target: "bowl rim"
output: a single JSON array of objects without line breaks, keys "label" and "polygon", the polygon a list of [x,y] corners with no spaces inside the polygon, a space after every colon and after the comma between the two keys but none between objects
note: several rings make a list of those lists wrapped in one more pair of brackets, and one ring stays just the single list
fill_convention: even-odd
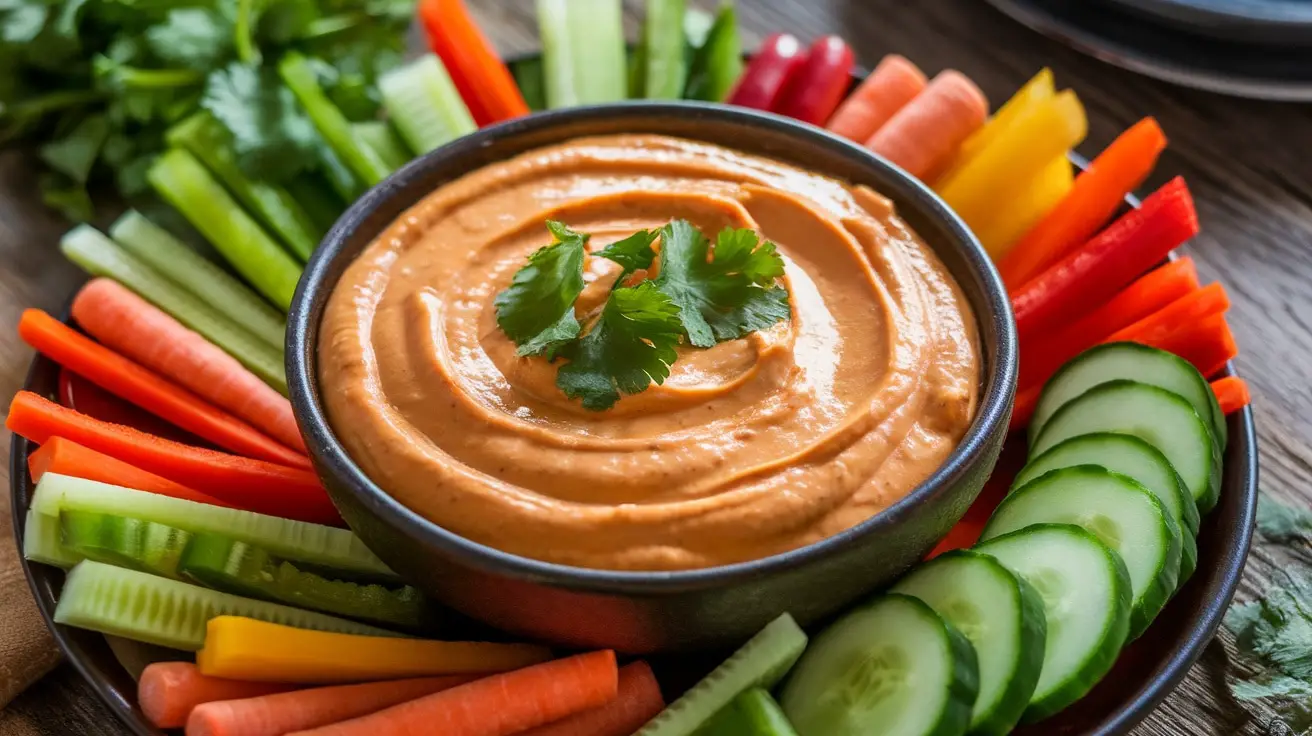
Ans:
[{"label": "bowl rim", "polygon": [[[414,159],[357,199],[337,220],[307,264],[288,313],[286,368],[290,399],[307,446],[321,472],[334,475],[344,489],[373,514],[408,537],[422,539],[466,565],[485,572],[577,590],[622,594],[659,594],[738,583],[766,574],[785,572],[851,548],[864,536],[899,523],[915,508],[934,499],[940,489],[957,482],[979,463],[998,432],[1007,432],[1018,377],[1017,332],[1006,289],[991,259],[969,228],[927,185],[868,149],[812,125],[767,112],[707,102],[632,100],[614,103],[546,111],[488,126]],[[971,304],[981,337],[991,329],[996,338],[993,355],[982,338],[983,387],[971,425],[945,461],[896,503],[856,525],[808,545],[758,559],[704,568],[663,571],[607,570],[554,563],[514,554],[466,538],[408,509],[369,478],[340,443],[328,420],[317,391],[318,310],[311,307],[314,293],[337,286],[328,276],[341,251],[379,208],[388,205],[403,189],[402,183],[502,138],[511,138],[577,122],[635,116],[638,111],[650,116],[683,115],[724,123],[763,127],[859,160],[863,166],[901,187],[900,197],[942,229],[947,248],[958,248],[965,267],[981,283],[981,300]],[[417,199],[404,205],[398,216],[416,203]]]}]

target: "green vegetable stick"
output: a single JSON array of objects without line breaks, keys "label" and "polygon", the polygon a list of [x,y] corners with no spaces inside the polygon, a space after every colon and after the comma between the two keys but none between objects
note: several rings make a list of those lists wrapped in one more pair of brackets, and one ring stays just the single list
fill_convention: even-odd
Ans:
[{"label": "green vegetable stick", "polygon": [[306,261],[319,243],[323,234],[314,224],[310,217],[286,189],[278,185],[251,179],[244,174],[238,165],[226,131],[219,122],[206,112],[200,112],[186,119],[169,130],[166,137],[170,145],[187,150],[204,164],[242,204],[267,226],[302,261]]},{"label": "green vegetable stick", "polygon": [[171,234],[134,210],[129,210],[110,227],[109,235],[122,247],[221,313],[229,315],[231,319],[276,349],[281,350],[285,340],[286,323],[281,314],[237,279],[178,240]]},{"label": "green vegetable stick", "polygon": [[543,63],[540,56],[536,56],[522,59],[512,64],[511,70],[519,89],[530,109],[534,111],[544,110],[547,106]]},{"label": "green vegetable stick", "polygon": [[356,175],[369,186],[377,185],[393,171],[373,149],[361,142],[356,136],[348,120],[326,95],[317,80],[305,57],[296,52],[285,54],[278,67],[281,78],[301,104],[317,130],[325,139],[329,146]]},{"label": "green vegetable stick", "polygon": [[725,100],[743,73],[743,66],[740,35],[737,27],[735,10],[731,2],[726,2],[719,10],[704,42],[695,52],[689,71],[687,87],[683,97],[690,99],[720,102]]},{"label": "green vegetable stick", "polygon": [[652,99],[678,99],[682,97],[686,80],[685,37],[684,22],[685,0],[648,0],[646,17],[643,29],[645,70],[643,91],[645,96]]},{"label": "green vegetable stick", "polygon": [[626,98],[627,90],[625,48],[620,0],[537,0],[548,106],[554,108],[619,101]]},{"label": "green vegetable stick", "polygon": [[61,250],[68,259],[94,275],[107,277],[119,282],[160,308],[228,353],[281,393],[288,393],[281,349],[275,350],[141,261],[89,225],[80,225],[64,235],[61,241]]},{"label": "green vegetable stick", "polygon": [[363,145],[370,147],[389,167],[394,169],[399,168],[410,161],[413,157],[405,145],[397,137],[392,128],[388,123],[381,121],[369,121],[350,124],[354,134]]},{"label": "green vegetable stick", "polygon": [[158,158],[148,173],[148,179],[159,194],[190,221],[257,290],[285,312],[290,306],[301,271],[300,266],[240,207],[194,156],[180,149],[172,149]]},{"label": "green vegetable stick", "polygon": [[429,53],[409,64],[390,71],[378,77],[378,86],[391,121],[413,151],[420,154],[428,152],[449,141],[474,131],[477,126],[444,66],[436,55]]}]

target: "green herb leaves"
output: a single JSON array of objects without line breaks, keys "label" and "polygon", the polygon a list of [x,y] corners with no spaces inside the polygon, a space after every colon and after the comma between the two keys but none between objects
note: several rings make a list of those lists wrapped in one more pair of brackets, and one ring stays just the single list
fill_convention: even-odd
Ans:
[{"label": "green herb leaves", "polygon": [[[585,335],[573,306],[584,289],[583,269],[589,235],[577,233],[558,221],[546,222],[556,242],[533,253],[494,302],[499,327],[518,347],[519,356],[544,355],[549,361],[561,356],[570,361],[559,370],[556,384],[568,397],[581,399],[584,407],[598,412],[609,408],[624,394],[640,393],[652,383],[662,384],[678,356],[675,348],[684,338],[694,347],[709,347],[771,326],[790,317],[788,290],[774,282],[784,274],[784,264],[773,243],[764,241],[751,229],[726,229],[720,233],[713,249],[705,236],[686,220],[676,220],[657,231],[642,231],[602,248],[593,255],[613,261],[622,268],[599,315],[585,321],[592,325]],[[630,286],[625,285],[635,272],[651,269],[658,256],[653,244],[660,236],[659,275]]]}]

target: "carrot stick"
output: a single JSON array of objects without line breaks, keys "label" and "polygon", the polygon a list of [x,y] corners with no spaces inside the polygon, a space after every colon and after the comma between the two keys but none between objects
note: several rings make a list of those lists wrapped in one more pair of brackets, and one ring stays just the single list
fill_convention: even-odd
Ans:
[{"label": "carrot stick", "polygon": [[18,330],[21,339],[41,353],[99,386],[168,421],[200,437],[235,453],[293,467],[310,468],[309,458],[277,443],[243,422],[81,334],[41,310],[27,309],[21,315]]},{"label": "carrot stick", "polygon": [[33,482],[37,482],[47,472],[92,480],[109,484],[222,507],[232,507],[230,504],[157,475],[147,472],[109,456],[92,450],[62,437],[52,437],[28,458],[29,471]]},{"label": "carrot stick", "polygon": [[471,16],[461,0],[422,0],[418,8],[419,19],[425,29],[432,49],[440,58],[478,125],[483,126],[511,118],[528,115],[529,109],[510,72]]},{"label": "carrot stick", "polygon": [[363,717],[314,730],[296,732],[295,736],[427,736],[509,736],[607,703],[618,695],[618,675],[614,652],[606,650],[553,661],[479,680]]},{"label": "carrot stick", "polygon": [[1238,354],[1238,348],[1224,314],[1217,313],[1181,327],[1175,331],[1163,334],[1153,346],[1177,354],[1192,364],[1206,377],[1217,376]]},{"label": "carrot stick", "polygon": [[1081,318],[1056,330],[1025,341],[1021,344],[1019,387],[1027,387],[1049,376],[1070,359],[1116,332],[1154,314],[1178,299],[1201,288],[1192,258],[1184,257],[1163,266],[1145,275],[1097,309]]},{"label": "carrot stick", "polygon": [[1152,170],[1167,141],[1156,121],[1149,116],[1123,133],[1092,162],[1089,168],[1078,176],[1070,193],[1000,261],[999,270],[1009,290],[1016,289],[1089,239],[1123,204],[1125,196],[1139,186]]},{"label": "carrot stick", "polygon": [[313,472],[194,447],[158,438],[131,428],[94,419],[58,405],[32,392],[20,391],[13,399],[6,422],[6,428],[38,444],[46,444],[52,437],[60,436],[129,464],[208,494],[242,509],[308,522],[340,525],[340,518]]},{"label": "carrot stick", "polygon": [[253,698],[287,691],[296,687],[289,685],[221,679],[201,675],[195,665],[189,662],[155,662],[143,669],[138,685],[138,703],[149,721],[159,728],[170,729],[183,727],[194,707],[205,703],[243,698]]},{"label": "carrot stick", "polygon": [[637,661],[618,669],[618,696],[604,705],[522,733],[521,736],[630,736],[664,709],[665,705],[657,680],[646,662]]},{"label": "carrot stick", "polygon": [[1223,414],[1227,415],[1240,410],[1251,403],[1251,397],[1249,389],[1245,381],[1236,376],[1228,376],[1212,382],[1211,386],[1216,396]]},{"label": "carrot stick", "polygon": [[1167,337],[1178,332],[1182,328],[1226,311],[1230,308],[1230,301],[1224,287],[1218,283],[1213,283],[1175,301],[1146,318],[1115,332],[1107,338],[1106,342],[1128,341],[1157,346],[1163,343]]},{"label": "carrot stick", "polygon": [[827,124],[827,128],[833,133],[858,142],[864,142],[872,136],[899,111],[923,91],[927,84],[927,78],[916,65],[900,55],[890,54],[885,57],[874,70],[838,108]]},{"label": "carrot stick", "polygon": [[129,290],[110,279],[96,278],[82,288],[73,302],[72,315],[82,328],[96,339],[121,355],[173,381],[213,404],[229,411],[288,447],[304,454],[305,448],[289,403],[284,397],[226,353]]},{"label": "carrot stick", "polygon": [[373,713],[392,706],[449,689],[471,681],[477,677],[454,675],[317,688],[205,703],[192,710],[186,722],[186,736],[280,736],[288,732],[323,726]]},{"label": "carrot stick", "polygon": [[924,181],[928,181],[948,165],[962,143],[983,125],[988,113],[987,99],[973,82],[956,70],[948,70],[937,75],[919,95],[900,110],[866,141],[867,147]]}]

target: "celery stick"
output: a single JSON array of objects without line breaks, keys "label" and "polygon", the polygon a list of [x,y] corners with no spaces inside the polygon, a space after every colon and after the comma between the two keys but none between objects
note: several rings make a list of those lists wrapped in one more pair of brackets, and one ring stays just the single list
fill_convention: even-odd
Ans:
[{"label": "celery stick", "polygon": [[547,106],[543,64],[541,56],[526,57],[514,63],[511,70],[519,89],[530,109],[534,111],[544,110]]},{"label": "celery stick", "polygon": [[731,2],[726,2],[719,10],[711,27],[692,59],[684,98],[717,102],[724,101],[742,74],[743,68],[740,36],[737,28],[735,11]]},{"label": "celery stick", "polygon": [[323,234],[286,189],[275,184],[251,179],[244,174],[237,164],[228,134],[221,124],[206,112],[199,112],[186,119],[169,130],[166,137],[170,145],[185,149],[201,161],[245,207],[277,236],[302,261],[307,260],[320,241]]},{"label": "celery stick", "polygon": [[437,56],[429,53],[406,65],[392,70],[379,77],[378,84],[384,103],[392,122],[413,151],[422,154],[476,129],[476,125],[447,71]]},{"label": "celery stick", "polygon": [[340,198],[347,202],[352,202],[364,192],[364,187],[346,163],[336,154],[332,148],[325,144],[317,150],[322,172],[332,188]]},{"label": "celery stick", "polygon": [[346,202],[333,189],[327,178],[316,172],[304,172],[290,179],[285,186],[306,212],[314,223],[317,230],[325,233],[329,230],[346,208]]},{"label": "celery stick", "polygon": [[284,312],[289,308],[302,269],[228,194],[193,155],[179,149],[172,149],[159,157],[151,167],[147,176],[154,189],[193,224],[255,288]]},{"label": "celery stick", "polygon": [[537,0],[548,103],[551,108],[604,103],[625,99],[627,91],[625,48],[620,0]]},{"label": "celery stick", "polygon": [[197,253],[135,210],[129,210],[111,226],[109,233],[121,246],[221,313],[225,313],[235,322],[276,349],[281,350],[285,340],[286,323],[282,316],[258,295],[218,266]]},{"label": "celery stick", "polygon": [[413,157],[405,145],[397,137],[392,128],[388,123],[381,121],[369,121],[365,122],[352,123],[351,127],[354,134],[361,143],[369,147],[391,168],[399,168],[410,161]]},{"label": "celery stick", "polygon": [[643,96],[653,99],[680,99],[683,95],[687,71],[685,55],[684,0],[647,0],[647,13],[643,28],[644,70]]},{"label": "celery stick", "polygon": [[67,258],[91,274],[114,279],[157,306],[231,355],[270,385],[286,395],[287,389],[281,346],[273,348],[155,270],[88,225],[79,225],[64,235],[61,241],[61,250]]},{"label": "celery stick", "polygon": [[348,120],[325,94],[307,60],[300,54],[292,52],[284,55],[278,67],[281,78],[298,100],[317,130],[325,139],[330,147],[356,176],[370,186],[378,184],[393,171],[372,148],[363,144],[356,136]]}]

